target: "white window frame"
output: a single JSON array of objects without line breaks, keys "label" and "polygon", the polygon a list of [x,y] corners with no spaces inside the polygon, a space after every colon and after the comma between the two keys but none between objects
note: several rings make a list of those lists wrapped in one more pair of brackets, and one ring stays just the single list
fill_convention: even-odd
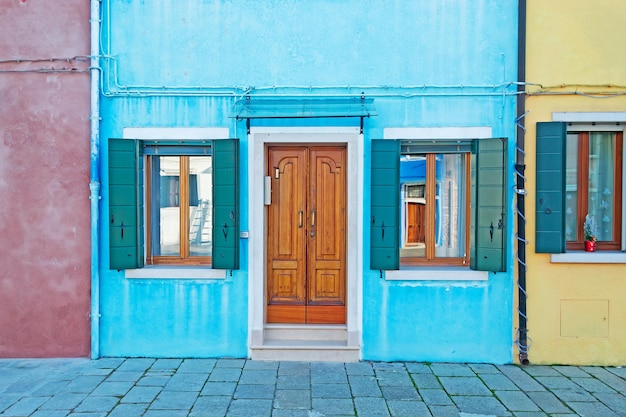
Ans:
[{"label": "white window frame", "polygon": [[[436,267],[410,266],[401,266],[399,270],[385,270],[384,279],[391,281],[487,281],[490,273],[486,271],[477,271],[471,270],[467,267],[448,266]],[[383,139],[417,140],[432,141],[457,139],[461,140],[474,139],[492,138],[492,127],[477,127],[406,127],[384,128]]]},{"label": "white window frame", "polygon": [[[222,139],[229,138],[229,129],[220,127],[198,128],[178,128],[156,127],[139,128],[135,127],[128,127],[123,129],[123,139],[131,139],[157,141],[162,140],[175,140],[196,141]],[[220,279],[222,280],[227,278],[227,271],[220,269],[212,269],[209,265],[199,266],[153,265],[147,265],[142,268],[124,270],[125,278],[132,279]],[[144,217],[148,214],[144,212]],[[145,260],[146,253],[143,254]]]}]

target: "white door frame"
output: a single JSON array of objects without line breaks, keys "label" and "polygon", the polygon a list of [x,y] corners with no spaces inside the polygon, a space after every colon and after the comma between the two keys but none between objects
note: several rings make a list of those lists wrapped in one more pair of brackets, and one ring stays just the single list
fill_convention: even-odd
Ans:
[{"label": "white door frame", "polygon": [[249,216],[248,253],[248,307],[249,336],[248,349],[250,355],[250,346],[263,345],[265,320],[266,229],[266,219],[264,203],[264,178],[266,171],[265,145],[271,143],[295,144],[302,143],[310,144],[325,143],[346,144],[347,150],[347,222],[346,245],[346,294],[347,300],[346,323],[348,335],[348,346],[361,346],[362,288],[361,290],[363,237],[362,221],[363,217],[363,163],[364,153],[363,138],[357,127],[252,127],[248,136],[248,186],[249,190],[248,209]]}]

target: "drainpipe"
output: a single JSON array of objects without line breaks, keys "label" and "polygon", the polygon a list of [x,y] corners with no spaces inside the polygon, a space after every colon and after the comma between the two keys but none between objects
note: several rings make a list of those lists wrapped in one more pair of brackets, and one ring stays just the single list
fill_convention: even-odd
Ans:
[{"label": "drainpipe", "polygon": [[526,299],[526,248],[525,193],[525,178],[524,174],[525,168],[524,157],[525,127],[523,118],[526,114],[525,105],[525,78],[526,56],[526,11],[527,7],[526,0],[519,0],[518,5],[518,81],[517,110],[518,116],[516,120],[516,166],[517,226],[517,250],[518,272],[518,317],[519,322],[517,344],[519,352],[519,362],[523,365],[529,365],[528,350]]},{"label": "drainpipe", "polygon": [[90,181],[89,185],[91,205],[91,315],[91,359],[97,359],[100,355],[100,342],[99,338],[100,318],[100,298],[99,291],[100,287],[99,266],[99,207],[100,193],[99,156],[99,64],[100,0],[91,0],[90,28],[91,40],[91,57],[90,70],[91,76],[90,93],[91,97],[90,132]]}]

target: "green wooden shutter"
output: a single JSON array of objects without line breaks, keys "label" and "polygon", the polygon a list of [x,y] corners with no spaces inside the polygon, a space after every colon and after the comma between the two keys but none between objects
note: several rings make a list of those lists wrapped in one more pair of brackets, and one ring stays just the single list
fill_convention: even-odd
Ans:
[{"label": "green wooden shutter", "polygon": [[214,140],[212,145],[213,181],[213,225],[212,234],[213,238],[212,257],[212,267],[216,269],[239,269],[239,162],[239,142],[236,138],[228,140]]},{"label": "green wooden shutter", "polygon": [[536,137],[536,208],[535,253],[562,253],[566,252],[565,229],[565,197],[566,149],[567,127],[565,122],[538,122]]},{"label": "green wooden shutter", "polygon": [[143,209],[143,163],[139,141],[126,139],[109,139],[109,162],[109,244],[110,268],[119,270],[139,268],[143,267],[143,227],[142,223]]},{"label": "green wooden shutter", "polygon": [[483,139],[473,141],[472,149],[470,211],[471,209],[470,242],[470,268],[474,270],[501,272],[506,270],[506,237],[507,221],[506,216],[507,180],[507,143],[506,139]]},{"label": "green wooden shutter", "polygon": [[399,188],[400,142],[396,140],[372,140],[371,157],[371,188],[370,251],[370,268],[378,270],[399,270],[399,232],[400,192]]}]

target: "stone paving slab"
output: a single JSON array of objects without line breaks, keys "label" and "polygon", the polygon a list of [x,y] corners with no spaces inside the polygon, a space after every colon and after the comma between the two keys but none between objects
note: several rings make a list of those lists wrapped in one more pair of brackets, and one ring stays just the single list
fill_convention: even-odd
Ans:
[{"label": "stone paving slab", "polygon": [[325,417],[554,417],[583,416],[590,417],[626,417],[626,369],[621,367],[599,367],[469,364],[395,362],[391,363],[375,362],[345,363],[253,361],[242,359],[104,358],[99,360],[79,359],[0,359],[0,417]]}]

